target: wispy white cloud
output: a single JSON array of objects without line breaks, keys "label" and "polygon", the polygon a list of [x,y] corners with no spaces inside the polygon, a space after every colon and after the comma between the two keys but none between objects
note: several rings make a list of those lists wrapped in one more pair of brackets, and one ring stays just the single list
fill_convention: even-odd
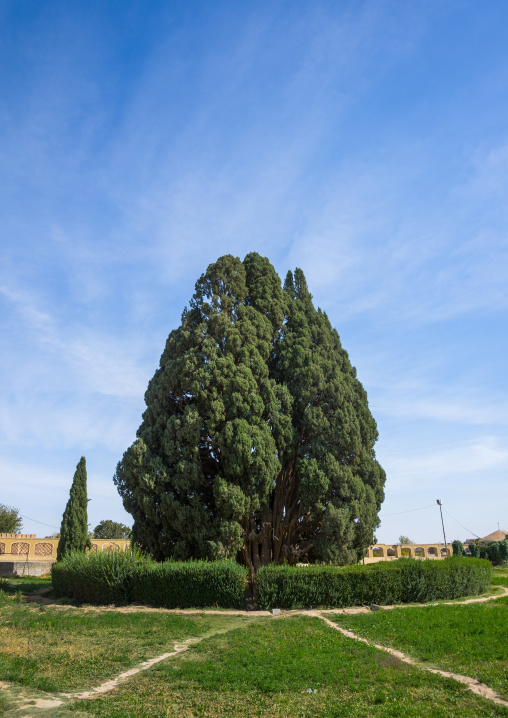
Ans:
[{"label": "wispy white cloud", "polygon": [[106,448],[120,456],[135,438],[135,433],[141,419],[142,401],[138,396],[136,402],[116,402],[98,401],[89,396],[76,393],[36,392],[11,399],[3,399],[0,405],[0,430],[2,438],[0,444],[6,447],[39,447],[47,450],[68,449],[74,446],[78,452],[93,449]]},{"label": "wispy white cloud", "polygon": [[[139,351],[131,337],[119,338],[112,337],[106,330],[100,331],[67,320],[65,325],[61,317],[57,318],[46,311],[39,309],[37,299],[27,292],[22,292],[3,287],[0,291],[14,306],[22,320],[25,333],[32,334],[38,350],[47,353],[46,361],[51,362],[79,377],[82,390],[84,382],[89,391],[120,397],[138,397],[143,393],[146,386],[146,373],[138,364]],[[54,376],[55,383],[62,378]]]},{"label": "wispy white cloud", "polygon": [[501,405],[493,399],[488,406],[484,401],[477,404],[444,399],[422,399],[415,397],[413,401],[407,399],[401,403],[392,399],[388,405],[384,407],[378,402],[377,407],[380,412],[397,418],[408,417],[415,419],[427,419],[450,422],[456,425],[460,424],[483,425],[487,424],[491,425],[504,426],[508,423],[508,405]]},{"label": "wispy white cloud", "polygon": [[508,183],[508,143],[504,142],[491,145],[484,141],[484,146],[473,152],[470,159],[473,170],[469,179],[462,187],[457,188],[456,193],[459,197],[469,199],[480,196],[496,204],[499,213],[506,219],[507,207],[503,200],[501,204],[497,202],[506,198]]},{"label": "wispy white cloud", "polygon": [[[419,151],[413,148],[412,166],[397,156],[401,149],[394,144],[392,162],[386,163],[386,152],[357,160],[339,173],[321,201],[316,202],[313,209],[291,246],[290,263],[305,268],[311,284],[325,300],[323,304],[347,319],[373,312],[387,322],[402,320],[423,323],[442,321],[478,310],[505,309],[508,305],[508,285],[505,268],[508,263],[508,245],[505,239],[505,208],[508,191],[500,178],[494,180],[497,196],[495,203],[484,183],[483,176],[489,173],[489,157],[482,166],[469,166],[470,178],[465,186],[462,177],[456,186],[443,186],[443,198],[430,207],[408,191],[408,187],[428,181],[430,174],[438,170],[435,153],[440,149],[429,138]],[[478,184],[482,186],[482,192],[475,192]]]},{"label": "wispy white cloud", "polygon": [[436,451],[424,451],[399,454],[395,449],[387,460],[386,468],[389,473],[390,483],[392,490],[406,486],[417,480],[425,483],[427,488],[436,488],[441,485],[444,479],[455,484],[461,479],[470,477],[477,479],[481,476],[487,476],[493,470],[508,469],[508,447],[504,446],[496,436],[480,436],[471,441]]},{"label": "wispy white cloud", "polygon": [[106,447],[120,454],[134,438],[143,408],[143,397],[149,377],[157,363],[155,355],[149,370],[140,357],[144,352],[132,336],[117,337],[98,327],[93,328],[69,321],[40,307],[42,303],[35,294],[3,287],[1,292],[15,318],[15,341],[19,344],[17,355],[12,354],[12,345],[5,345],[0,355],[2,374],[9,377],[0,396],[0,432],[3,446],[43,447],[53,449],[77,446],[79,451],[96,447]]}]

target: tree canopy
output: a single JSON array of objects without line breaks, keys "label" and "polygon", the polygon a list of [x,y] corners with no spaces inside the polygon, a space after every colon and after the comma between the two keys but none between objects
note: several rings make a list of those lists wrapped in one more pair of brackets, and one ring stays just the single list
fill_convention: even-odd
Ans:
[{"label": "tree canopy", "polygon": [[399,538],[398,543],[401,545],[413,545],[414,543],[409,537],[404,535],[400,535]]},{"label": "tree canopy", "polygon": [[93,532],[93,538],[100,539],[130,539],[132,531],[129,527],[121,523],[116,522],[112,520],[102,520],[95,528]]},{"label": "tree canopy", "polygon": [[61,560],[64,555],[71,551],[83,551],[87,548],[91,548],[91,542],[88,534],[87,511],[87,477],[85,457],[81,457],[76,469],[70,491],[70,495],[63,515],[57,552],[57,561]]},{"label": "tree canopy", "polygon": [[23,523],[18,509],[0,503],[0,533],[18,533],[21,531]]},{"label": "tree canopy", "polygon": [[294,563],[303,558],[345,563],[358,561],[372,540],[384,494],[385,473],[375,458],[374,445],[379,434],[368,407],[367,396],[325,312],[315,308],[302,271],[288,272],[284,287],[269,260],[251,252],[243,261],[230,255],[217,259],[197,281],[194,294],[182,317],[181,325],[170,333],[156,371],[145,394],[146,407],[136,440],[119,462],[114,479],[127,511],[134,517],[133,539],[156,558],[236,557],[254,570],[273,561]]}]

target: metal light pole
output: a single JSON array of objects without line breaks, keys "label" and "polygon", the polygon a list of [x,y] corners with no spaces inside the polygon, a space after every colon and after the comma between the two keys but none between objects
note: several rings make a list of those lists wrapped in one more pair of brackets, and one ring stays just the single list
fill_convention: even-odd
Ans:
[{"label": "metal light pole", "polygon": [[442,501],[440,500],[436,500],[438,505],[439,505],[443,531],[444,540],[446,552],[447,552],[447,544],[445,532],[443,517],[442,512]]}]

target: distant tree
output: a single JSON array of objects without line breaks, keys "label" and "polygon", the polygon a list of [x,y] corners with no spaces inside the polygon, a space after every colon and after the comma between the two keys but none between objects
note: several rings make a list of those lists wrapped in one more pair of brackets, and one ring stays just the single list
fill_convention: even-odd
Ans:
[{"label": "distant tree", "polygon": [[400,535],[399,538],[399,544],[402,545],[406,544],[409,545],[413,545],[414,543],[413,541],[409,539],[409,537],[402,535]]},{"label": "distant tree", "polygon": [[487,546],[488,554],[487,558],[494,564],[498,564],[502,562],[501,549],[501,542],[498,541],[488,542]]},{"label": "distant tree", "polygon": [[20,533],[23,523],[18,509],[1,504],[0,505],[0,533]]},{"label": "distant tree", "polygon": [[473,542],[469,546],[471,557],[479,558],[480,556],[480,546],[477,541]]},{"label": "distant tree", "polygon": [[134,444],[126,451],[114,477],[126,510],[134,517],[133,540],[157,560],[234,557],[253,571],[272,562],[323,561],[341,564],[358,562],[372,542],[384,493],[385,473],[375,458],[374,446],[378,435],[363,386],[325,312],[315,308],[302,271],[288,272],[284,287],[269,260],[251,252],[244,260],[229,255],[217,259],[197,281],[195,294],[182,316],[182,324],[169,335],[159,366],[145,393],[146,410]]},{"label": "distant tree", "polygon": [[453,551],[453,555],[458,556],[465,556],[466,554],[464,547],[461,541],[457,540],[454,540],[452,544]]},{"label": "distant tree", "polygon": [[479,545],[479,557],[483,559],[490,559],[489,543],[485,542],[481,542]]},{"label": "distant tree", "polygon": [[494,564],[504,563],[508,557],[508,542],[506,539],[501,541],[483,542],[480,545],[480,558],[486,558]]},{"label": "distant tree", "polygon": [[93,532],[93,538],[100,539],[130,539],[132,532],[131,528],[121,523],[116,522],[112,520],[102,520],[95,528]]},{"label": "distant tree", "polygon": [[91,548],[91,543],[88,535],[87,514],[87,482],[86,461],[82,456],[76,468],[70,492],[70,496],[65,510],[63,515],[57,552],[57,561],[61,560],[64,555],[72,550],[79,551],[85,551],[86,548]]}]

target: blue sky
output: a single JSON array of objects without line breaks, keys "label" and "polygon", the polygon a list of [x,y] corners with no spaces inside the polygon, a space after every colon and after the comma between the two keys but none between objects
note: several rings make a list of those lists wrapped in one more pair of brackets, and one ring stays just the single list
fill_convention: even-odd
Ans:
[{"label": "blue sky", "polygon": [[25,532],[47,535],[59,525],[79,456],[87,456],[91,526],[106,518],[130,523],[111,480],[117,463],[134,438],[144,406],[143,396],[170,330],[177,326],[198,277],[219,255],[258,252],[270,259],[281,276],[296,266],[303,268],[316,304],[326,310],[363,382],[380,432],[377,454],[388,475],[378,541],[395,542],[402,533],[421,543],[439,540],[442,534],[436,499],[442,498],[448,539],[482,536],[500,526],[508,531],[508,392],[506,374],[508,347],[508,6],[504,1],[411,3],[392,1],[152,2],[64,2],[24,0],[0,5],[0,238],[0,485],[0,502],[20,508]]}]

